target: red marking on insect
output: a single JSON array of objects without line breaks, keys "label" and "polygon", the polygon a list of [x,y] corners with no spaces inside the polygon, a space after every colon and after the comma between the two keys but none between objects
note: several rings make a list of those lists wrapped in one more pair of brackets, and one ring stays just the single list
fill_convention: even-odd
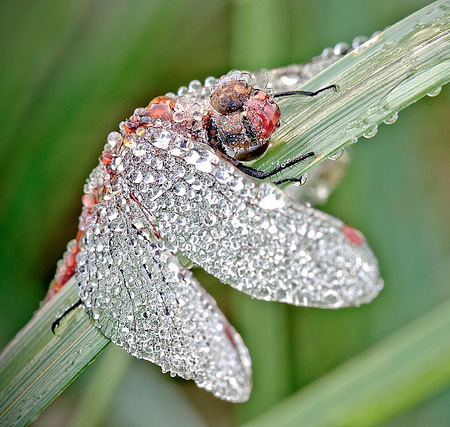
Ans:
[{"label": "red marking on insect", "polygon": [[151,101],[143,111],[143,112],[138,115],[134,115],[128,120],[124,123],[124,128],[126,132],[130,134],[135,132],[140,126],[145,127],[149,126],[148,118],[158,118],[162,120],[172,121],[175,104],[173,99],[169,97],[165,96],[158,96]]},{"label": "red marking on insect", "polygon": [[110,165],[113,158],[113,156],[112,152],[108,151],[106,151],[102,153],[101,159],[104,165]]},{"label": "red marking on insect", "polygon": [[[52,285],[48,291],[45,300],[46,301],[52,298],[64,285],[75,273],[76,265],[76,256],[80,250],[79,244],[81,239],[84,234],[84,231],[78,230],[75,240],[67,254],[65,255],[64,260],[63,268],[59,271],[58,270],[56,274]],[[83,204],[87,199],[83,196]]]},{"label": "red marking on insect", "polygon": [[124,128],[127,133],[131,133],[134,132],[136,127],[135,126],[134,127],[132,122],[127,122],[124,124]]},{"label": "red marking on insect", "polygon": [[140,120],[138,116],[131,116],[129,120],[127,120],[124,124],[124,128],[127,133],[133,133],[135,132],[137,127],[139,127],[140,123]]},{"label": "red marking on insect", "polygon": [[343,226],[342,225],[341,230],[346,238],[351,242],[359,246],[361,246],[365,241],[365,239],[362,233],[358,230],[347,224]]},{"label": "red marking on insect", "polygon": [[233,346],[234,347],[236,348],[236,344],[233,337],[232,333],[228,325],[224,324],[223,325],[224,331],[228,339]]},{"label": "red marking on insect", "polygon": [[94,206],[98,201],[97,197],[94,194],[90,193],[82,196],[82,203],[90,212]]},{"label": "red marking on insect", "polygon": [[[62,261],[64,263],[58,269],[53,282],[47,293],[45,300],[46,301],[52,298],[56,292],[60,290],[75,273],[77,263],[76,260],[76,256],[80,250],[80,242],[85,232],[79,229],[75,238],[65,255]],[[98,203],[99,199],[98,190],[94,189],[93,192],[83,195],[81,199],[83,205],[86,209],[87,213],[91,213],[94,206]]]}]

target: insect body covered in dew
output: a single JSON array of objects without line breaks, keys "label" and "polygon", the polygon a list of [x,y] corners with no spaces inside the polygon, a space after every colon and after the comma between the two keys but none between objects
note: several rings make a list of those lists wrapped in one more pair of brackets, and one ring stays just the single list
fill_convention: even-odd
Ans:
[{"label": "insect body covered in dew", "polygon": [[232,72],[213,83],[209,78],[204,87],[197,81],[179,92],[156,98],[145,108],[137,109],[131,117],[120,125],[120,132],[110,134],[99,164],[92,172],[84,188],[83,206],[77,239],[71,242],[57,272],[53,293],[74,273],[79,286],[79,296],[87,312],[104,335],[133,355],[160,365],[163,370],[193,381],[220,398],[235,402],[248,400],[251,389],[251,361],[242,339],[218,308],[215,302],[176,257],[180,253],[227,284],[255,298],[303,306],[334,308],[360,305],[371,301],[382,288],[377,261],[361,233],[333,217],[290,199],[273,184],[256,180],[249,175],[258,176],[255,170],[240,164],[263,154],[272,133],[279,126],[280,110],[270,93],[255,87],[247,73]]},{"label": "insect body covered in dew", "polygon": [[235,79],[222,84],[217,84],[209,99],[213,112],[208,115],[207,129],[209,144],[224,153],[231,158],[240,161],[252,160],[262,155],[268,147],[271,134],[279,126],[280,110],[274,100],[268,94],[249,85],[246,80]]}]

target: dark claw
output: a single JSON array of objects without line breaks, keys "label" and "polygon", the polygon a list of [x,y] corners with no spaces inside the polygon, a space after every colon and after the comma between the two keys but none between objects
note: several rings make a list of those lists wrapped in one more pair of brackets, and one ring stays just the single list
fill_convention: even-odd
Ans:
[{"label": "dark claw", "polygon": [[[242,171],[248,175],[260,179],[264,179],[269,177],[290,167],[306,159],[315,155],[315,152],[310,152],[301,156],[279,166],[268,172],[261,171],[244,165],[240,162],[234,161],[235,166]],[[282,182],[289,181],[298,181],[298,177],[286,180],[275,182],[275,184]]]},{"label": "dark claw", "polygon": [[300,184],[303,180],[303,175],[299,176],[301,177],[289,178],[283,179],[279,181],[273,182],[276,186],[277,185],[287,182],[292,182],[290,183],[296,182],[300,182]]},{"label": "dark claw", "polygon": [[51,330],[54,335],[55,335],[55,330],[59,325],[62,319],[69,313],[82,304],[82,300],[78,300],[75,304],[70,307],[57,319],[52,323]]},{"label": "dark claw", "polygon": [[328,86],[320,89],[314,92],[306,91],[299,91],[293,90],[295,91],[289,91],[281,92],[273,94],[273,97],[280,97],[296,95],[301,95],[308,96],[312,97],[317,95],[324,91],[329,89],[333,89],[336,92],[339,88],[335,85],[330,85]]}]

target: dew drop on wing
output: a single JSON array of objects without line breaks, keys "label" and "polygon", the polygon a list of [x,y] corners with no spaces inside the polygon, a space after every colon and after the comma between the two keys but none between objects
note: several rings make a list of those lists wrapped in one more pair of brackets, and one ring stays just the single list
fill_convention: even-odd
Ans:
[{"label": "dew drop on wing", "polygon": [[[324,308],[335,308],[362,304],[371,301],[384,286],[379,274],[377,261],[362,235],[358,242],[357,231],[353,231],[353,239],[348,236],[349,230],[342,221],[315,209],[292,201],[281,190],[269,183],[258,183],[221,158],[209,173],[201,172],[190,162],[192,150],[197,153],[210,149],[192,138],[183,150],[184,154],[175,160],[186,170],[186,175],[175,182],[185,182],[191,194],[188,201],[186,196],[178,194],[174,185],[161,188],[162,196],[156,200],[157,205],[152,214],[161,236],[175,246],[188,258],[222,281],[256,298]],[[163,131],[171,135],[168,150],[155,150],[165,169],[170,164],[171,148],[178,139],[187,137],[173,131]],[[128,168],[139,167],[144,175],[152,171],[145,163],[134,167],[133,156],[130,152],[124,156],[124,163]],[[145,135],[149,142],[158,137],[158,130],[153,130]],[[150,205],[152,201],[145,193],[142,197],[142,206]],[[215,242],[215,250],[209,250],[211,240]],[[215,226],[205,227],[205,218]],[[135,191],[136,187],[130,182],[130,190]],[[169,208],[165,199],[171,199]],[[235,187],[236,178],[241,183]],[[193,186],[194,181],[200,185]]]},{"label": "dew drop on wing", "polygon": [[[86,232],[81,244],[78,271],[85,271],[79,277],[79,293],[88,312],[96,325],[107,338],[134,356],[148,360],[161,366],[163,370],[187,379],[192,379],[200,386],[214,393],[217,397],[234,402],[247,401],[251,390],[251,362],[246,348],[241,338],[220,311],[215,302],[192,276],[166,248],[164,242],[154,236],[151,229],[138,229],[132,225],[138,219],[144,223],[147,221],[133,199],[126,200],[118,196],[108,201],[100,201],[92,210],[92,220],[86,228]],[[107,214],[120,206],[118,217],[125,226],[117,231]],[[117,293],[107,284],[110,277],[119,277],[121,283]],[[102,252],[96,251],[100,244],[105,248]],[[103,257],[106,251],[111,255],[107,258]],[[86,251],[90,256],[83,256]],[[94,281],[98,286],[92,287]]]},{"label": "dew drop on wing", "polygon": [[[121,125],[122,134],[110,133],[105,151],[112,150],[92,173],[84,189],[87,194],[106,189],[97,204],[85,206],[80,228],[85,233],[81,243],[76,275],[80,285],[80,296],[98,328],[115,343],[133,355],[159,364],[163,370],[190,379],[221,398],[232,401],[246,401],[251,389],[251,362],[242,340],[217,307],[214,301],[200,286],[166,247],[175,248],[224,282],[257,298],[301,305],[332,308],[369,302],[381,288],[377,263],[366,243],[340,221],[306,206],[293,203],[273,185],[257,183],[223,160],[207,147],[208,141],[196,120],[203,117],[202,106],[216,80],[210,78],[205,88],[199,90],[199,83],[195,81],[188,87],[180,88],[176,106],[171,104],[172,94],[160,98],[149,108],[160,111],[154,119],[149,116],[137,117],[146,109],[137,109],[132,117]],[[160,104],[164,104],[173,122],[164,121]],[[244,78],[245,73],[235,71],[227,75],[229,79]],[[330,61],[333,51],[318,58],[319,63]]]}]

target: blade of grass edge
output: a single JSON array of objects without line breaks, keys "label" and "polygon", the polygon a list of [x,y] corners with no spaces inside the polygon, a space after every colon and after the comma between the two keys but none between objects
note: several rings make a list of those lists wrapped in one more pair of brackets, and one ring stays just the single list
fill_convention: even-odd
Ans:
[{"label": "blade of grass edge", "polygon": [[0,394],[0,425],[24,425],[31,422],[90,364],[109,342],[92,323],[81,306],[66,315],[53,335],[51,325],[64,311],[78,301],[77,286],[72,278],[55,297],[38,310],[30,321],[16,336],[3,351],[0,356],[0,382],[2,386]]},{"label": "blade of grass edge", "polygon": [[449,1],[441,0],[431,4],[383,31],[326,69],[302,86],[302,90],[313,90],[333,84],[338,85],[338,90],[325,92],[319,96],[312,98],[290,96],[279,100],[283,124],[272,137],[271,148],[263,158],[254,162],[253,167],[267,171],[277,165],[311,151],[317,155],[310,161],[299,164],[289,170],[289,176],[298,176],[340,149],[356,142],[359,137],[375,129],[381,123],[435,89],[449,82],[450,78],[450,7]]},{"label": "blade of grass edge", "polygon": [[380,342],[290,397],[280,404],[245,426],[249,427],[306,425],[311,426],[333,425],[342,426],[378,425],[407,408],[429,396],[450,383],[450,300],[441,305]]},{"label": "blade of grass edge", "polygon": [[121,384],[128,373],[133,360],[124,350],[114,345],[107,348],[104,355],[95,366],[96,371],[89,382],[88,386],[83,391],[82,397],[76,410],[72,416],[68,427],[96,427],[107,424],[109,409],[118,388]]}]

